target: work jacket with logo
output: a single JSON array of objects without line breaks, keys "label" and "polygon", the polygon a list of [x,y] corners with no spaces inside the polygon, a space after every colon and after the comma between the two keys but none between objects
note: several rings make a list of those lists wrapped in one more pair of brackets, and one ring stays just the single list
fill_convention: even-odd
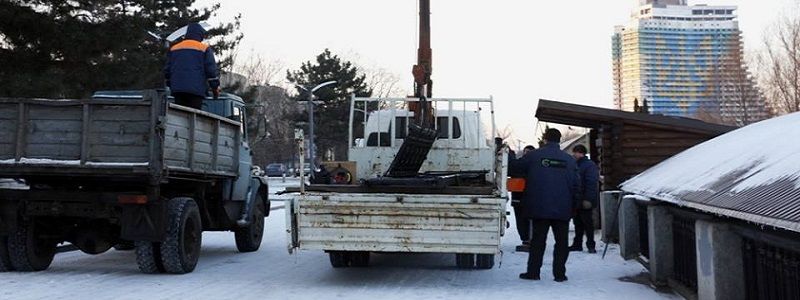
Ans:
[{"label": "work jacket with logo", "polygon": [[519,159],[509,159],[509,172],[527,174],[526,186],[522,202],[529,216],[534,219],[568,220],[572,217],[573,209],[577,207],[577,201],[580,185],[577,166],[574,158],[560,149],[558,143],[549,143],[539,149],[531,152]]},{"label": "work jacket with logo", "polygon": [[200,96],[206,96],[209,88],[214,89],[218,88],[220,84],[219,79],[219,71],[215,59],[213,49],[203,42],[205,32],[201,26],[197,24],[190,24],[187,28],[187,32],[184,40],[172,46],[168,53],[167,62],[164,70],[167,83],[172,93],[187,93]]}]

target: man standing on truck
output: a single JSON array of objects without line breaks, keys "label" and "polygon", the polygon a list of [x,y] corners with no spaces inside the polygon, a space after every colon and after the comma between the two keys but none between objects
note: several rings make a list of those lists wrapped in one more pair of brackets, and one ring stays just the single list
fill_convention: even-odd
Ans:
[{"label": "man standing on truck", "polygon": [[586,146],[578,145],[572,148],[573,157],[576,159],[581,183],[580,201],[581,201],[573,220],[575,231],[573,242],[569,249],[571,251],[581,252],[583,250],[582,246],[583,236],[585,235],[587,240],[586,245],[589,253],[596,253],[594,235],[594,227],[593,212],[599,201],[599,173],[597,165],[585,155],[588,153]]},{"label": "man standing on truck", "polygon": [[561,132],[555,129],[547,129],[544,135],[544,145],[538,150],[532,152],[520,159],[509,161],[510,172],[527,174],[526,189],[522,203],[527,209],[528,216],[533,220],[533,230],[531,238],[531,248],[528,261],[527,272],[519,275],[520,279],[533,280],[540,280],[540,271],[543,260],[548,232],[552,229],[555,240],[553,266],[554,281],[561,282],[567,281],[566,270],[566,263],[569,255],[568,244],[568,229],[573,210],[576,206],[576,195],[579,189],[577,166],[574,158],[560,149]]},{"label": "man standing on truck", "polygon": [[197,23],[188,24],[184,40],[172,46],[168,52],[166,64],[164,70],[167,84],[177,104],[202,110],[202,104],[210,87],[215,99],[219,96],[219,72],[214,55],[213,49],[203,41],[207,32]]}]

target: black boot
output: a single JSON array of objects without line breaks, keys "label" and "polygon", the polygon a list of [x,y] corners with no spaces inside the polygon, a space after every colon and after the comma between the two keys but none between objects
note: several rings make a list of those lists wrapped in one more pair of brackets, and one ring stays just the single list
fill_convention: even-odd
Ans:
[{"label": "black boot", "polygon": [[569,279],[565,276],[558,276],[556,277],[555,277],[554,281],[559,282],[565,282]]},{"label": "black boot", "polygon": [[570,252],[582,252],[583,250],[582,246],[578,245],[573,245],[568,248]]},{"label": "black boot", "polygon": [[521,273],[519,276],[520,279],[527,280],[532,280],[536,281],[540,280],[540,275],[536,274],[528,273]]}]

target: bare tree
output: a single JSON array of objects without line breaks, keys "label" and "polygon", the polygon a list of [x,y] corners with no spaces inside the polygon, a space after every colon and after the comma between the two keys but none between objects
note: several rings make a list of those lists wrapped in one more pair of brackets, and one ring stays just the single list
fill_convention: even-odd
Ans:
[{"label": "bare tree", "polygon": [[512,138],[514,135],[514,131],[511,125],[506,125],[503,129],[497,130],[497,136],[495,137],[502,139],[504,143],[510,142],[508,140]]},{"label": "bare tree", "polygon": [[374,62],[370,62],[357,52],[351,50],[345,51],[342,56],[355,63],[359,71],[366,76],[366,81],[369,88],[372,89],[372,97],[383,98],[403,98],[410,94],[408,90],[404,86],[400,75]]},{"label": "bare tree", "polygon": [[262,55],[251,51],[251,53],[246,61],[240,64],[236,64],[233,71],[247,77],[247,86],[279,86],[286,88],[282,83],[282,76],[285,72],[287,68],[286,63],[279,59],[268,59]]},{"label": "bare tree", "polygon": [[407,96],[407,90],[403,89],[400,76],[382,67],[373,67],[369,68],[361,68],[366,76],[368,85],[372,90],[372,97],[384,98],[397,97],[401,98]]},{"label": "bare tree", "polygon": [[[233,66],[234,74],[227,74],[229,87],[235,90],[246,101],[249,112],[247,122],[251,140],[251,147],[254,153],[254,163],[263,164],[271,162],[290,162],[295,160],[294,141],[294,118],[300,111],[298,104],[287,95],[288,91],[287,86],[282,80],[282,76],[286,69],[285,63],[277,59],[268,59],[263,55],[253,52],[243,61],[239,55]],[[265,126],[269,136],[265,139],[257,139],[254,135],[259,126]]]},{"label": "bare tree", "polygon": [[776,114],[785,114],[800,111],[800,15],[796,14],[800,10],[796,6],[793,11],[780,18],[776,23],[765,39],[765,51],[759,57],[758,64],[762,78],[760,83],[766,94],[770,105]]},{"label": "bare tree", "polygon": [[698,113],[704,121],[736,126],[744,126],[768,118],[767,110],[764,98],[756,86],[756,81],[751,74],[747,65],[740,39],[730,39],[728,43],[729,52],[718,59],[713,69],[713,79],[714,93],[719,101],[719,107],[702,109]]}]

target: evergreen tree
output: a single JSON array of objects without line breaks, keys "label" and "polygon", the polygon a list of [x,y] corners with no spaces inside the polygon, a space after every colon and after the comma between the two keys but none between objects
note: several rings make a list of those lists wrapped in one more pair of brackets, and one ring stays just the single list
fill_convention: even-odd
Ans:
[{"label": "evergreen tree", "polygon": [[[327,150],[332,150],[337,160],[342,160],[346,158],[348,142],[350,97],[354,94],[358,97],[371,97],[372,91],[366,83],[366,77],[353,63],[346,61],[331,53],[329,49],[325,49],[322,53],[317,56],[315,62],[306,62],[302,64],[299,70],[287,71],[287,80],[293,84],[312,88],[318,84],[331,80],[337,80],[336,85],[326,87],[316,92],[316,100],[324,102],[315,107],[315,119],[316,157],[321,157]],[[298,96],[293,97],[298,101],[307,99],[307,92],[297,87]],[[294,120],[307,122],[307,112],[298,115]]]},{"label": "evergreen tree", "polygon": [[[107,89],[137,89],[156,88],[164,86],[162,69],[166,52],[165,46],[148,35],[148,31],[165,35],[189,23],[207,20],[215,15],[219,8],[219,4],[201,8],[194,7],[195,0],[146,1],[142,0],[8,0],[0,2],[0,86],[0,96],[13,97],[58,97],[73,98],[86,97],[96,90]],[[242,38],[239,28],[239,17],[210,31],[208,35],[222,68],[231,64],[231,54]]]}]

